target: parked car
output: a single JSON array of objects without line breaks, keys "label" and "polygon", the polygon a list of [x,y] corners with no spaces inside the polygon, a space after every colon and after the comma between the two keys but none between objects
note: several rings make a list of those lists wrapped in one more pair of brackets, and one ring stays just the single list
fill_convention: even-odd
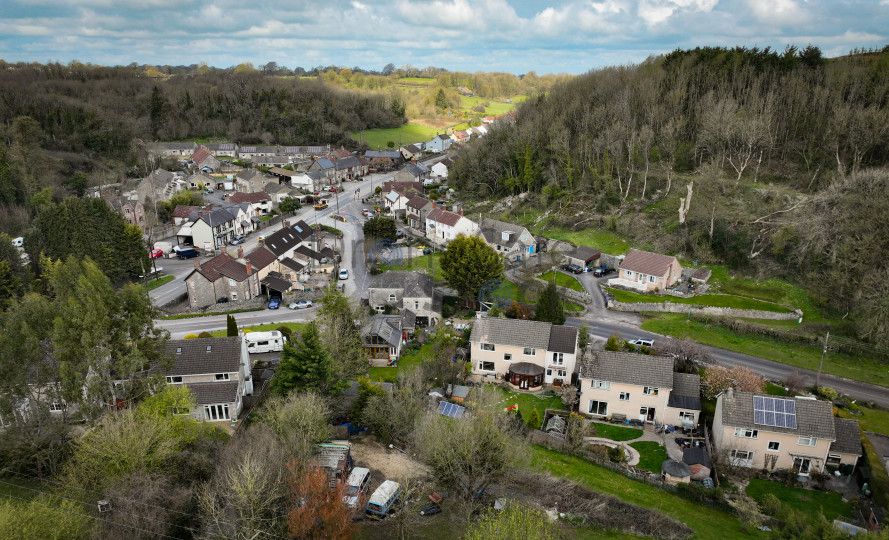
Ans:
[{"label": "parked car", "polygon": [[627,342],[633,345],[640,346],[652,347],[654,342],[652,341],[654,340],[646,339],[636,339],[634,340],[630,340]]},{"label": "parked car", "polygon": [[603,266],[595,268],[593,272],[595,277],[602,277],[611,273],[615,272],[615,269]]},{"label": "parked car", "polygon": [[216,191],[211,187],[206,187],[205,189],[205,193],[210,194],[214,193]]},{"label": "parked car", "polygon": [[331,218],[338,221],[345,222],[347,221],[345,217],[335,214],[331,214]]},{"label": "parked car", "polygon": [[369,212],[370,213],[368,209],[362,209],[362,215],[366,217],[369,216]]},{"label": "parked car", "polygon": [[422,251],[423,255],[428,255],[432,254],[432,249],[427,247],[424,247]]},{"label": "parked car", "polygon": [[280,304],[280,299],[278,298],[271,298],[269,301],[268,305],[268,309],[278,309]]},{"label": "parked car", "polygon": [[344,504],[350,508],[356,508],[358,503],[359,497],[363,494],[367,492],[370,484],[371,477],[369,469],[361,467],[354,467],[348,477],[346,490],[343,499]]},{"label": "parked car", "polygon": [[149,257],[152,259],[162,258],[164,254],[163,250],[159,249],[153,249],[149,251]]},{"label": "parked car", "polygon": [[237,235],[229,241],[230,246],[231,245],[235,245],[240,244],[244,242],[246,238],[242,235]]},{"label": "parked car", "polygon": [[179,259],[187,259],[197,257],[201,254],[197,249],[191,248],[186,249],[181,249],[177,251],[177,255]]},{"label": "parked car", "polygon": [[313,206],[316,211],[325,209],[329,206],[326,200],[320,200]]},{"label": "parked car", "polygon": [[339,276],[338,276],[340,280],[347,280],[349,277],[349,273],[347,269],[341,269],[339,272]]},{"label": "parked car", "polygon": [[288,308],[293,310],[298,309],[303,309],[312,307],[312,302],[305,300],[301,300],[296,302],[289,304]]},{"label": "parked car", "polygon": [[574,273],[575,274],[580,274],[584,272],[583,268],[577,265],[569,264],[563,265],[563,270]]}]

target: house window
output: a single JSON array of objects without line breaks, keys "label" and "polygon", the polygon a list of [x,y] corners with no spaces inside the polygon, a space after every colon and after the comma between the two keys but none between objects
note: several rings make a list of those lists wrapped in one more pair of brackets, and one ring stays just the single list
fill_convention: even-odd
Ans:
[{"label": "house window", "polygon": [[622,401],[629,401],[630,399],[630,393],[628,392],[621,392],[619,398]]},{"label": "house window", "polygon": [[204,405],[205,419],[209,421],[229,420],[229,408],[228,404],[219,404],[215,405]]},{"label": "house window", "polygon": [[166,382],[169,384],[181,384],[182,382],[182,377],[180,376],[166,376]]},{"label": "house window", "polygon": [[418,310],[419,310],[420,306],[419,300],[414,302],[414,307],[415,311]]},{"label": "house window", "polygon": [[231,295],[231,300],[233,301],[237,301],[237,292],[232,292]]},{"label": "house window", "polygon": [[523,349],[523,354],[529,356],[535,356],[536,354],[536,350],[532,348],[527,348],[527,347]]},{"label": "house window", "polygon": [[656,283],[657,281],[657,277],[655,276],[649,276],[648,279],[649,283]]},{"label": "house window", "polygon": [[752,467],[753,462],[754,452],[743,450],[731,450],[731,463],[736,466]]},{"label": "house window", "polygon": [[390,294],[389,297],[389,302],[395,302],[396,300],[396,295],[394,294]]},{"label": "house window", "polygon": [[546,376],[548,377],[552,376],[552,369],[547,369],[546,372]]},{"label": "house window", "polygon": [[553,363],[558,364],[563,364],[564,357],[564,353],[553,353],[553,357],[552,359]]},{"label": "house window", "polygon": [[767,446],[767,450],[769,451],[778,452],[780,448],[780,442],[774,441],[769,441]]},{"label": "house window", "polygon": [[512,359],[512,354],[508,353],[505,353],[504,356],[504,361],[511,361]]},{"label": "house window", "polygon": [[229,279],[229,285],[232,286],[236,286],[236,281],[233,279]]},{"label": "house window", "polygon": [[564,370],[558,370],[558,376],[561,377],[566,377],[567,375],[566,371]]},{"label": "house window", "polygon": [[494,351],[495,349],[495,345],[490,343],[481,343],[480,345],[480,349],[484,351]]},{"label": "house window", "polygon": [[798,444],[802,446],[808,446],[812,447],[817,445],[818,439],[815,437],[799,437]]},{"label": "house window", "polygon": [[214,375],[214,379],[217,381],[228,381],[229,379],[229,373],[218,373]]},{"label": "house window", "polygon": [[653,387],[645,386],[643,389],[643,394],[648,395],[654,395],[654,396],[658,395],[659,389],[658,387]]},{"label": "house window", "polygon": [[626,272],[625,270],[625,276],[628,278],[632,278],[634,274],[634,272],[632,271],[627,270]]},{"label": "house window", "polygon": [[495,365],[493,361],[481,361],[483,362],[479,362],[479,370],[484,371],[495,371]]},{"label": "house window", "polygon": [[610,382],[602,380],[591,380],[591,388],[596,389],[610,390]]},{"label": "house window", "polygon": [[685,419],[687,419],[693,422],[694,422],[694,413],[691,412],[681,411],[680,410],[679,415],[680,420]]},{"label": "house window", "polygon": [[589,402],[589,414],[600,416],[607,416],[608,403],[603,401],[596,401],[594,400]]},{"label": "house window", "polygon": [[52,402],[49,406],[49,410],[55,412],[59,412],[64,411],[66,407],[63,403],[56,402]]},{"label": "house window", "polygon": [[735,428],[734,436],[737,437],[748,438],[752,438],[754,439],[758,437],[758,430],[743,428]]},{"label": "house window", "polygon": [[842,459],[840,455],[830,454],[828,454],[826,462],[826,464],[831,465],[840,465]]}]

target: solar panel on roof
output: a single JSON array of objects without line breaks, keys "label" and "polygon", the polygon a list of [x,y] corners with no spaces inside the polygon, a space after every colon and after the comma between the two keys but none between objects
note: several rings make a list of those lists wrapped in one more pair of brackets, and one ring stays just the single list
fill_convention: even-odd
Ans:
[{"label": "solar panel on roof", "polygon": [[445,401],[439,402],[438,412],[443,415],[454,418],[459,418],[463,415],[465,408]]},{"label": "solar panel on roof", "polygon": [[754,396],[754,423],[762,425],[794,429],[797,427],[795,413],[795,402],[786,399],[758,396]]}]

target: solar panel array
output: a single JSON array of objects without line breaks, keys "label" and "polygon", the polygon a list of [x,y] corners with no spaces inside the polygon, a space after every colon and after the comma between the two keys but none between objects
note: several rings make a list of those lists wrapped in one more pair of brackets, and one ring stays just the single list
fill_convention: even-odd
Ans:
[{"label": "solar panel array", "polygon": [[442,400],[439,404],[438,412],[443,415],[450,417],[456,418],[460,418],[464,414],[465,408]]},{"label": "solar panel array", "polygon": [[761,396],[754,396],[754,420],[755,424],[794,429],[797,428],[795,404],[793,400]]}]

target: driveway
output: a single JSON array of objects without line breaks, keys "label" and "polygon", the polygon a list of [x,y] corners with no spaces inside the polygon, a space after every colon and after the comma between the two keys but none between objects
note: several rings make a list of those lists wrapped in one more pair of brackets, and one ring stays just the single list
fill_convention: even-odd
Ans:
[{"label": "driveway", "polygon": [[595,321],[606,321],[614,323],[623,323],[638,326],[642,324],[642,318],[637,314],[629,312],[621,312],[608,310],[605,305],[604,297],[600,288],[599,283],[608,279],[608,277],[596,278],[592,272],[585,272],[578,275],[570,274],[578,280],[592,299],[587,306],[587,312],[580,318]]}]

